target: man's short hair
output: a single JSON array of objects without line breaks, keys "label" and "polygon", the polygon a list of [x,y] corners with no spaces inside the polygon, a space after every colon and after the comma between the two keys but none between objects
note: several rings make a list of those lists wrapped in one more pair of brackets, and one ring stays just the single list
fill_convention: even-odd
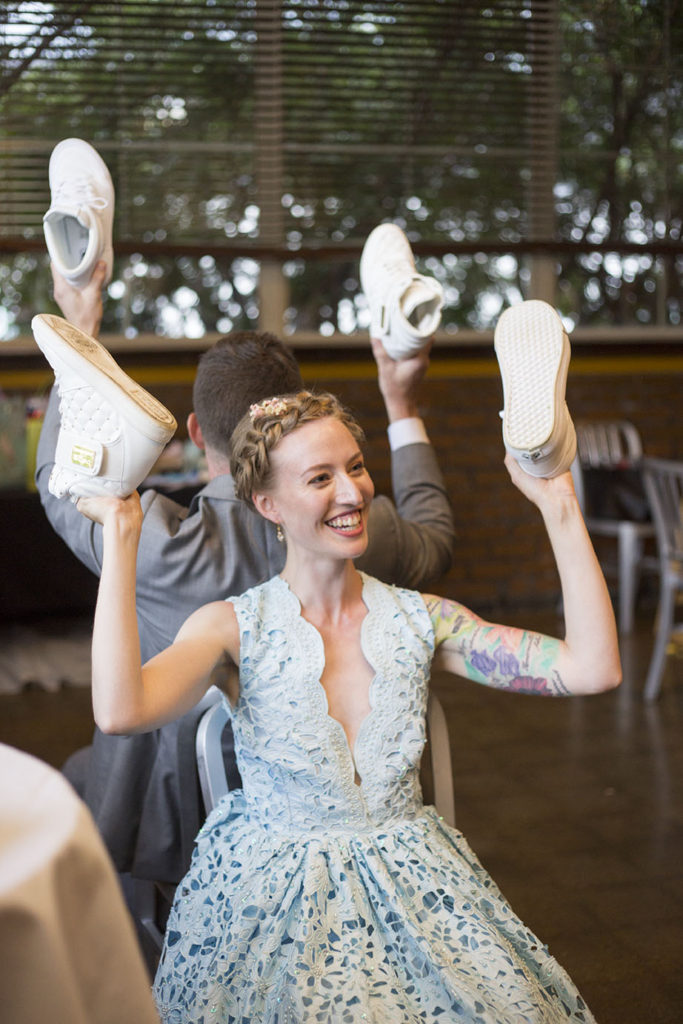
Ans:
[{"label": "man's short hair", "polygon": [[274,335],[266,332],[236,331],[221,338],[200,357],[193,389],[193,405],[206,445],[229,456],[232,431],[252,404],[270,396],[300,391],[303,387],[300,370],[292,353],[283,342]]}]

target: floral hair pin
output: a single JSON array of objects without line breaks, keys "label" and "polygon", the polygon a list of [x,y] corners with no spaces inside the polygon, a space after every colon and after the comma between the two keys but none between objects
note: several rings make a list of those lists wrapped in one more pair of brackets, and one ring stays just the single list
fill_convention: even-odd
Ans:
[{"label": "floral hair pin", "polygon": [[249,410],[250,417],[253,423],[259,418],[267,416],[279,416],[284,414],[287,409],[287,402],[281,398],[271,397],[252,404]]}]

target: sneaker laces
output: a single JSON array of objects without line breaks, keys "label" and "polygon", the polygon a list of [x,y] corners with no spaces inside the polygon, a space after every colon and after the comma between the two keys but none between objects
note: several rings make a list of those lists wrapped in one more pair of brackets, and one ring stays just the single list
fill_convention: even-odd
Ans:
[{"label": "sneaker laces", "polygon": [[84,176],[76,176],[63,180],[55,191],[52,205],[59,205],[63,204],[68,206],[87,207],[98,210],[102,210],[108,207],[109,201],[93,189],[92,180]]}]

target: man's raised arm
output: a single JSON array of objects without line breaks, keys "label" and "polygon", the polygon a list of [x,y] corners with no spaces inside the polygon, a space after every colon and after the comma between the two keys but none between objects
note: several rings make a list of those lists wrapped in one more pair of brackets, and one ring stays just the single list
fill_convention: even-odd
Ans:
[{"label": "man's raised arm", "polygon": [[417,392],[429,365],[429,343],[413,356],[399,360],[390,359],[379,340],[372,339],[373,352],[378,368],[378,382],[387,413],[392,470],[392,483],[395,505],[385,498],[374,499],[370,514],[368,551],[357,562],[358,567],[400,585],[419,589],[444,575],[451,566],[455,536],[452,510],[435,453],[418,410]]}]

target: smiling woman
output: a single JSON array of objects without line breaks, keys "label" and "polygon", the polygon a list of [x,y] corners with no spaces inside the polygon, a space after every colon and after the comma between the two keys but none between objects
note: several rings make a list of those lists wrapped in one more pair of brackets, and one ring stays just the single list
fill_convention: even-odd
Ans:
[{"label": "smiling woman", "polygon": [[[296,539],[309,551],[315,550],[318,540],[323,544],[318,553],[324,555],[326,541],[330,543],[330,535],[347,540],[344,557],[358,557],[368,545],[367,520],[374,489],[356,440],[341,420],[333,416],[326,416],[318,422],[308,422],[283,438],[271,455],[272,469],[270,486],[254,484],[258,493],[251,495],[256,510],[266,518],[281,525],[286,539]],[[315,461],[311,461],[311,437],[315,433]],[[336,546],[329,549],[339,558],[340,549]],[[357,541],[352,548],[347,545],[350,540]]]},{"label": "smiling woman", "polygon": [[296,429],[310,422],[333,418],[346,428],[346,432],[356,441],[356,453],[364,440],[363,431],[355,420],[335,397],[328,393],[316,395],[310,392],[301,392],[297,395],[285,396],[275,399],[267,399],[252,406],[249,413],[237,425],[233,434],[231,470],[237,496],[253,506],[254,491],[268,489],[271,467],[270,452],[280,440]]},{"label": "smiling woman", "polygon": [[237,494],[284,530],[288,548],[282,573],[242,594],[201,607],[183,624],[173,645],[141,667],[135,613],[135,563],[140,521],[138,500],[81,499],[79,509],[104,524],[105,550],[93,641],[93,688],[96,719],[109,732],[152,728],[193,706],[212,681],[221,687],[230,713],[243,789],[232,790],[215,806],[198,837],[192,865],[177,891],[154,988],[161,1020],[333,1024],[365,1018],[388,1024],[414,1024],[426,1020],[589,1023],[593,1018],[571,980],[508,905],[460,833],[423,804],[419,781],[429,677],[434,666],[501,689],[553,695],[598,691],[618,684],[620,670],[612,606],[576,501],[570,472],[551,479],[528,476],[511,456],[505,460],[513,482],[542,512],[562,580],[566,625],[565,640],[483,622],[463,605],[384,584],[356,570],[353,560],[367,545],[366,521],[374,488],[363,463],[361,429],[333,396],[303,392],[261,400],[241,420],[231,439],[231,466]]}]

